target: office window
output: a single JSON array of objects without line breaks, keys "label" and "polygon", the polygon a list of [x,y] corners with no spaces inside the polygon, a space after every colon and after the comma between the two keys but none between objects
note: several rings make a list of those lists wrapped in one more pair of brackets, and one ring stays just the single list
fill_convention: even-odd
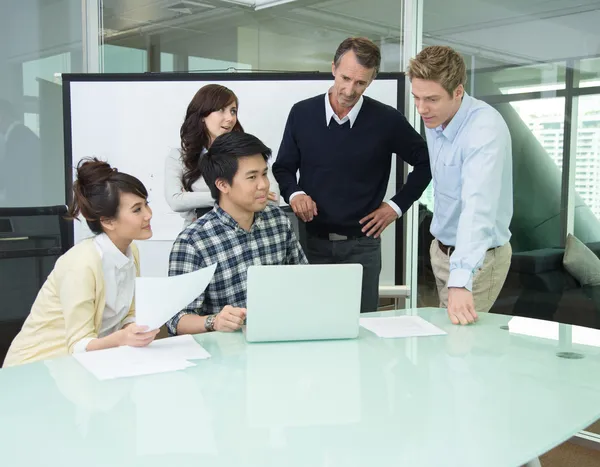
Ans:
[{"label": "office window", "polygon": [[546,92],[565,89],[565,74],[566,64],[562,62],[549,64],[521,65],[507,66],[503,64],[489,67],[491,61],[503,63],[499,55],[492,60],[485,58],[481,59],[475,55],[467,55],[468,65],[470,69],[470,83],[468,87],[472,94],[481,96],[501,94],[501,95],[543,91]]},{"label": "office window", "polygon": [[593,58],[586,58],[579,61],[578,69],[580,74],[580,78],[579,87],[584,88],[595,87],[600,85],[600,58],[595,57]]},{"label": "office window", "polygon": [[575,162],[576,172],[576,187],[577,197],[575,201],[575,235],[585,242],[593,242],[600,241],[600,232],[597,228],[598,219],[600,219],[600,94],[582,96],[578,98],[578,111],[575,122],[577,123],[578,133]]},{"label": "office window", "polygon": [[147,71],[147,54],[145,50],[136,48],[105,44],[102,48],[101,52],[103,57],[103,71],[107,73],[116,73],[143,72]]},{"label": "office window", "polygon": [[23,95],[28,96],[39,97],[39,80],[42,79],[49,82],[54,82],[60,79],[56,74],[71,72],[71,55],[68,51],[60,54],[54,55],[39,59],[31,60],[23,63]]},{"label": "office window", "polygon": [[165,52],[161,53],[160,54],[160,67],[161,71],[166,72],[171,72],[175,71],[175,66],[174,62],[175,58],[173,54],[169,53],[163,53]]}]

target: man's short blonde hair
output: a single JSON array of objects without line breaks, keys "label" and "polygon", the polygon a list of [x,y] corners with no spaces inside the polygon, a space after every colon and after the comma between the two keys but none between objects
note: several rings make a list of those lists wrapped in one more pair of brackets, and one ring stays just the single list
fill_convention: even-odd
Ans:
[{"label": "man's short blonde hair", "polygon": [[459,85],[465,85],[467,80],[466,65],[462,56],[453,49],[447,46],[430,46],[425,48],[414,58],[410,60],[407,72],[408,77],[412,81],[414,78],[438,82],[451,96]]}]

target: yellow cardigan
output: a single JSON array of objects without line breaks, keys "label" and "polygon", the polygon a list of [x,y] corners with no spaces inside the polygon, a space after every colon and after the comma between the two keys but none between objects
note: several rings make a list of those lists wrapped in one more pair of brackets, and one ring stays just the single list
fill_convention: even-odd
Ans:
[{"label": "yellow cardigan", "polygon": [[[32,307],[31,311],[22,328],[11,344],[4,362],[4,367],[12,366],[71,354],[76,343],[85,338],[97,338],[100,329],[105,305],[105,290],[102,260],[92,238],[79,242],[56,261],[55,266],[40,290]],[[136,268],[136,276],[139,276],[139,255],[137,247],[132,242],[131,247]],[[133,301],[125,320],[135,315],[135,301]]]}]

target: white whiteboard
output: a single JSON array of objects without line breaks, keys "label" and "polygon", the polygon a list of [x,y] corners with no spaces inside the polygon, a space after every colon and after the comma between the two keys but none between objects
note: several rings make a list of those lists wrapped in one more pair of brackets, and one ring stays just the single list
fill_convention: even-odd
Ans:
[{"label": "white whiteboard", "polygon": [[[164,80],[130,80],[120,80],[108,77],[103,80],[81,78],[74,81],[66,80],[65,85],[69,86],[70,100],[71,149],[73,168],[82,158],[94,156],[106,161],[119,170],[135,176],[143,182],[149,191],[149,199],[153,212],[152,226],[154,234],[151,240],[137,243],[140,249],[142,276],[165,276],[167,272],[170,249],[183,224],[182,216],[170,210],[164,196],[164,162],[171,149],[180,147],[179,131],[188,105],[198,88],[211,83],[221,84],[233,90],[239,101],[238,118],[245,131],[259,137],[273,152],[272,164],[276,157],[290,109],[298,101],[327,92],[332,83],[329,79],[315,80],[292,79],[278,80],[174,80],[172,76],[166,74]],[[382,263],[381,284],[394,285],[395,257],[395,230],[391,225],[382,235]],[[398,79],[376,79],[365,94],[397,109]],[[91,235],[85,223],[75,222],[74,238],[76,242]],[[396,164],[394,156],[386,200],[396,192],[395,179]],[[273,192],[278,190],[272,176]]]}]

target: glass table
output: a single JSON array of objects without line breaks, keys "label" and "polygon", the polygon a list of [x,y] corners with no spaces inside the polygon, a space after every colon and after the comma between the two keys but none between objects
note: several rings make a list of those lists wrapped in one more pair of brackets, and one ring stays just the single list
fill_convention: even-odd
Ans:
[{"label": "glass table", "polygon": [[387,316],[416,313],[449,333],[444,336],[384,340],[361,328],[358,339],[341,341],[247,344],[242,333],[214,333],[195,337],[213,357],[183,371],[100,382],[69,357],[0,370],[0,441],[3,466],[55,465],[68,466],[312,466],[420,466],[501,467],[521,465],[565,441],[600,418],[600,331],[485,313],[475,325],[464,327],[452,326],[442,309],[420,309],[378,313]]}]

